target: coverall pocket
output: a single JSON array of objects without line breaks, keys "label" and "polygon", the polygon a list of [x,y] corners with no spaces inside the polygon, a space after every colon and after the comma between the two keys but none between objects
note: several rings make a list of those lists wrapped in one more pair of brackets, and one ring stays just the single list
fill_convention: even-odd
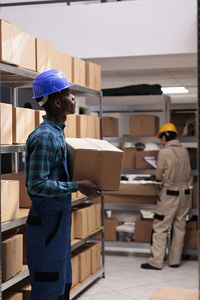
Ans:
[{"label": "coverall pocket", "polygon": [[55,237],[59,229],[61,221],[62,216],[62,212],[59,212],[57,219],[56,223],[55,221],[55,226],[52,230],[48,235],[45,241],[45,246],[47,247],[52,241]]}]

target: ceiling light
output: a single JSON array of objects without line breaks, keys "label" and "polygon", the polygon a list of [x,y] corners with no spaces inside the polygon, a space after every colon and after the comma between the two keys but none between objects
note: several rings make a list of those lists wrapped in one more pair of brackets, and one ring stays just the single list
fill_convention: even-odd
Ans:
[{"label": "ceiling light", "polygon": [[189,92],[185,87],[162,87],[161,89],[164,94],[177,94],[177,93],[181,94],[185,94]]}]

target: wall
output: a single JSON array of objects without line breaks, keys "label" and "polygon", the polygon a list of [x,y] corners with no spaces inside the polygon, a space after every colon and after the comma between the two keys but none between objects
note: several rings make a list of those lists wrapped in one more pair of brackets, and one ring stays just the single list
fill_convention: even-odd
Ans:
[{"label": "wall", "polygon": [[[139,56],[154,55],[196,53],[197,49],[197,0],[140,0],[138,1],[128,1],[104,3],[86,4],[79,4],[68,6],[65,4],[47,5],[5,8],[0,8],[0,17],[20,26],[23,30],[43,39],[53,42],[57,49],[82,58],[109,57]],[[11,2],[20,0],[7,0]]]}]

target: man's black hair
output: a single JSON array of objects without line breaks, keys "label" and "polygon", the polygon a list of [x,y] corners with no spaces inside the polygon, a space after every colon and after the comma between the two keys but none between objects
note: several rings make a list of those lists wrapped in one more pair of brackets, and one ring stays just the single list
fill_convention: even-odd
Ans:
[{"label": "man's black hair", "polygon": [[166,140],[167,142],[171,140],[176,139],[177,135],[176,132],[171,131],[168,131],[161,133],[159,137],[160,138],[162,138],[164,135],[166,138]]}]

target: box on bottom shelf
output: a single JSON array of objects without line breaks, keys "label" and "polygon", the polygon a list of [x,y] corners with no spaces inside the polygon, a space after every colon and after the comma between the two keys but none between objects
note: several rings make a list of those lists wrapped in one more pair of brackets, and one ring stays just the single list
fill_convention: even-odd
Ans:
[{"label": "box on bottom shelf", "polygon": [[22,271],[23,263],[22,264],[23,258],[23,238],[22,234],[17,234],[7,239],[2,242],[2,281],[4,282],[8,280],[14,276],[19,272]]},{"label": "box on bottom shelf", "polygon": [[140,219],[142,220],[137,220],[135,226],[134,241],[136,242],[145,243],[149,243],[151,238],[152,229],[153,221],[152,219]]},{"label": "box on bottom shelf", "polygon": [[9,294],[2,298],[5,300],[23,300],[23,294],[21,293],[11,293],[13,294]]}]

